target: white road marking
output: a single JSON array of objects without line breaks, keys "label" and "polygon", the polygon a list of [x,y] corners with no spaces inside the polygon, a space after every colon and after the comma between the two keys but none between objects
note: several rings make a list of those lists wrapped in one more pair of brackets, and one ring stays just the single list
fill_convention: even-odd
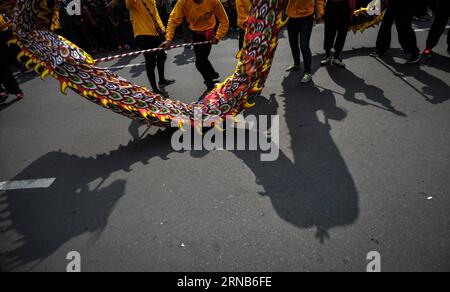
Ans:
[{"label": "white road marking", "polygon": [[[416,29],[413,31],[418,32],[423,32],[430,31],[431,28],[425,28],[423,29]],[[450,26],[446,26],[446,29],[449,29],[450,27]]]},{"label": "white road marking", "polygon": [[0,182],[0,190],[4,191],[5,190],[13,190],[28,189],[32,189],[47,188],[51,186],[57,178],[45,178],[43,179],[24,180],[12,181],[8,181]]}]

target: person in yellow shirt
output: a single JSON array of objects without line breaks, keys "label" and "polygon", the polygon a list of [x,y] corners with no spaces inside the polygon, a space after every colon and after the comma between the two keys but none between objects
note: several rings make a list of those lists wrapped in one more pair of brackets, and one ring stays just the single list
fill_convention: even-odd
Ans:
[{"label": "person in yellow shirt", "polygon": [[[130,13],[135,39],[136,45],[142,49],[147,49],[158,48],[164,41],[165,33],[165,29],[158,12],[155,0],[126,0],[126,6]],[[154,93],[165,95],[158,87],[164,87],[175,82],[175,80],[167,79],[165,77],[165,62],[167,58],[165,51],[161,51],[157,52],[144,54],[146,62],[146,69],[148,78]],[[156,82],[155,67],[158,69],[159,81],[158,86]],[[112,7],[117,0],[114,0],[110,4]]]},{"label": "person in yellow shirt", "polygon": [[239,33],[239,49],[242,49],[244,41],[245,35],[245,31],[247,27],[247,22],[251,6],[251,1],[249,0],[236,0],[236,6],[238,18],[238,25],[240,30]]},{"label": "person in yellow shirt", "polygon": [[9,68],[9,58],[8,60],[9,52],[7,42],[10,38],[8,33],[9,21],[4,16],[0,15],[0,103],[5,102],[8,97],[8,94],[15,94],[18,100],[24,97],[24,95],[12,73]]},{"label": "person in yellow shirt", "polygon": [[[309,83],[312,79],[312,55],[310,47],[310,41],[314,23],[313,21],[320,22],[324,14],[324,0],[290,0],[287,6],[286,14],[289,17],[288,28],[289,41],[294,61],[294,65],[290,66],[286,71],[295,71],[300,70],[300,51],[302,52],[304,63],[304,74],[301,80],[302,83]],[[299,37],[300,39],[300,49],[299,46]]]},{"label": "person in yellow shirt", "polygon": [[[175,30],[182,22],[185,17],[192,32],[193,42],[210,41],[216,45],[227,33],[229,28],[229,22],[228,17],[223,6],[219,0],[179,0],[176,4],[169,18],[166,34],[166,42],[161,46],[167,48],[173,39]],[[201,73],[208,90],[212,90],[214,86],[214,80],[219,78],[219,74],[215,70],[208,58],[212,48],[212,44],[198,45],[194,47],[196,59],[196,64],[197,70]],[[216,25],[216,16],[220,22],[216,33],[214,30]]]}]

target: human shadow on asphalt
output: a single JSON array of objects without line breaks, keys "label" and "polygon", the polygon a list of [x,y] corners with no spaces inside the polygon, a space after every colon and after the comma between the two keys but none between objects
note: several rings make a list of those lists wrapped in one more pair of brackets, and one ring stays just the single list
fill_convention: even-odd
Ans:
[{"label": "human shadow on asphalt", "polygon": [[[181,54],[178,50],[174,54],[174,59],[173,63],[179,66],[185,65],[196,62],[195,61],[195,55],[194,50],[195,49],[186,47],[180,50],[182,50]],[[181,49],[176,49],[179,50]]]},{"label": "human shadow on asphalt", "polygon": [[128,57],[121,58],[111,67],[118,67],[125,66],[131,64],[132,61],[138,57],[139,56],[132,56]]},{"label": "human shadow on asphalt", "polygon": [[171,130],[156,135],[133,141],[110,152],[93,157],[82,157],[58,151],[48,153],[33,162],[12,180],[23,180],[35,178],[37,173],[44,178],[57,177],[54,183],[49,189],[16,190],[0,193],[0,269],[6,271],[19,270],[26,267],[31,270],[41,262],[54,253],[71,239],[81,235],[90,235],[90,240],[87,244],[91,243],[97,239],[107,225],[109,217],[113,211],[117,203],[125,193],[127,181],[122,179],[111,180],[110,175],[119,171],[129,172],[132,165],[136,163],[147,164],[151,158],[156,157],[166,160],[168,155],[172,152],[170,142]]},{"label": "human shadow on asphalt", "polygon": [[[395,57],[401,57],[403,55],[400,49],[392,50],[387,57],[376,59],[394,74],[393,75],[397,78],[399,82],[402,82],[408,85],[424,98],[424,99],[432,104],[440,104],[450,99],[450,87],[448,83],[429,73],[424,70],[424,66],[432,67],[448,73],[450,72],[450,58],[448,58],[438,54],[434,54],[432,58],[428,59],[426,58],[422,58],[422,62],[423,63],[411,66],[396,62]],[[409,77],[415,79],[425,85],[423,88],[419,88],[408,81]]]},{"label": "human shadow on asphalt", "polygon": [[[370,106],[391,112],[397,116],[406,117],[408,116],[406,114],[396,109],[392,104],[391,100],[385,97],[384,91],[380,88],[369,84],[363,79],[358,77],[348,69],[337,68],[333,66],[327,66],[326,68],[330,77],[334,82],[345,90],[345,94],[342,94],[343,98],[348,101],[363,106]],[[356,97],[357,93],[363,93],[367,100],[359,99]]]},{"label": "human shadow on asphalt", "polygon": [[130,70],[131,78],[136,78],[138,77],[145,72],[146,72],[146,64],[144,63],[142,63],[132,67]]},{"label": "human shadow on asphalt", "polygon": [[[232,151],[255,175],[256,181],[264,190],[260,195],[268,197],[271,201],[274,209],[281,219],[299,228],[316,228],[316,238],[322,243],[330,237],[329,230],[335,227],[349,225],[355,222],[359,214],[359,202],[357,189],[344,160],[330,134],[331,128],[329,120],[341,121],[345,119],[347,113],[342,109],[338,107],[332,91],[321,91],[313,85],[302,86],[300,91],[298,79],[292,73],[283,80],[283,84],[286,112],[286,120],[291,140],[292,159],[280,150],[279,158],[274,161],[268,162],[261,161],[261,151]],[[247,113],[259,115],[277,115],[279,104],[273,95],[268,99],[260,97],[256,100],[257,105]],[[191,156],[200,157],[207,155],[207,151],[192,151]],[[320,121],[317,114],[320,110],[325,116],[324,122]],[[270,129],[274,131],[279,129]]]}]

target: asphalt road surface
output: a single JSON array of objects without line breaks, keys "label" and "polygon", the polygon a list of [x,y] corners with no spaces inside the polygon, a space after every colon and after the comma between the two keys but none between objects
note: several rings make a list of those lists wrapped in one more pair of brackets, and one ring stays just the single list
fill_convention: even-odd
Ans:
[{"label": "asphalt road surface", "polygon": [[[450,271],[450,62],[444,35],[433,57],[416,66],[403,66],[405,59],[394,34],[393,50],[388,58],[376,59],[368,56],[374,45],[377,28],[362,34],[350,34],[343,57],[348,69],[318,68],[322,55],[323,25],[315,27],[312,39],[314,59],[314,84],[300,85],[301,72],[287,73],[283,70],[293,63],[285,32],[282,36],[269,79],[257,106],[246,112],[252,114],[278,114],[280,118],[280,157],[274,162],[260,162],[260,151],[173,151],[170,143],[171,131],[160,132],[133,124],[126,118],[96,106],[71,92],[66,97],[60,93],[56,82],[49,77],[44,83],[32,73],[18,76],[27,98],[17,102],[10,100],[0,107],[0,182],[15,181],[14,189],[0,192],[0,269],[7,271],[66,271],[67,255],[71,250],[81,253],[81,271],[366,271],[368,253],[375,250],[381,254],[381,271]],[[166,89],[172,97],[185,101],[197,99],[204,90],[200,75],[195,69],[192,50],[179,49],[169,52],[167,75],[178,82]],[[223,78],[235,68],[236,38],[229,38],[213,48],[212,61]],[[143,85],[148,85],[142,56],[103,64],[124,77]],[[424,46],[428,24],[420,24],[416,27],[420,48]]]}]

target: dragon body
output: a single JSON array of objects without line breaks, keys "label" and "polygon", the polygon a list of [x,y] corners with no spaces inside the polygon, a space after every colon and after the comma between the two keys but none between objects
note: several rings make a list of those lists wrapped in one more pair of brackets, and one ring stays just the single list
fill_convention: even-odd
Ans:
[{"label": "dragon body", "polygon": [[[236,115],[245,108],[252,106],[248,97],[259,94],[262,90],[269,73],[278,43],[278,34],[286,23],[283,19],[283,0],[252,0],[252,6],[249,16],[244,46],[239,56],[235,72],[204,97],[203,102],[184,103],[164,98],[144,87],[125,80],[111,71],[97,66],[93,58],[79,47],[52,31],[57,22],[54,15],[48,18],[47,25],[42,25],[43,15],[51,15],[52,8],[50,2],[57,8],[59,0],[16,0],[12,29],[15,37],[11,42],[20,46],[21,50],[18,58],[28,57],[27,66],[33,66],[42,79],[51,76],[58,80],[63,94],[69,88],[90,101],[139,122],[166,127],[174,124],[179,126],[192,125],[196,122],[196,113],[200,108],[203,122],[213,123]],[[372,17],[361,17],[362,10],[357,13],[352,27],[366,27],[364,23],[372,25],[380,18]]]}]

